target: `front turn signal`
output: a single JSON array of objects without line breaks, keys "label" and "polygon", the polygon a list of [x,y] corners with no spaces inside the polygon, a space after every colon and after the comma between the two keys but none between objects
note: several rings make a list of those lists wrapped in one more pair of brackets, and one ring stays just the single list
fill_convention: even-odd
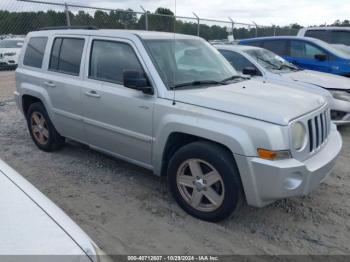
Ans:
[{"label": "front turn signal", "polygon": [[258,149],[257,152],[259,157],[266,160],[272,160],[270,161],[277,160],[287,159],[291,158],[290,152],[288,151],[274,151],[263,149]]}]

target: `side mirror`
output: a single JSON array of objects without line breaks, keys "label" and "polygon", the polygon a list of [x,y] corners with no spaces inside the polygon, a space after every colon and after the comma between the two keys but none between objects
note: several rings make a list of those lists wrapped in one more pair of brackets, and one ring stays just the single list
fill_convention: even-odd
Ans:
[{"label": "side mirror", "polygon": [[153,88],[149,85],[148,81],[144,75],[144,73],[140,71],[134,70],[125,70],[123,73],[123,83],[125,87],[141,91],[146,94],[153,94]]},{"label": "side mirror", "polygon": [[317,60],[322,61],[322,62],[327,60],[327,55],[323,54],[317,54],[313,57]]},{"label": "side mirror", "polygon": [[257,76],[259,74],[257,69],[254,67],[245,67],[242,72],[244,75]]}]

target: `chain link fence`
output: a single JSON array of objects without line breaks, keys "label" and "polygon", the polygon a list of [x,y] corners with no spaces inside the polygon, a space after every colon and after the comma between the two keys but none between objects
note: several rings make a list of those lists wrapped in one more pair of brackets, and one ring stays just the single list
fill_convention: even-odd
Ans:
[{"label": "chain link fence", "polygon": [[118,29],[134,29],[158,31],[184,33],[182,34],[198,35],[208,40],[214,40],[241,39],[254,37],[280,35],[296,35],[298,30],[287,27],[267,26],[262,26],[255,24],[246,24],[237,22],[230,18],[226,20],[215,20],[198,17],[194,12],[193,17],[175,16],[169,9],[163,8],[159,8],[153,13],[141,7],[142,11],[101,8],[68,3],[58,0],[54,1],[50,0],[43,1],[39,0],[0,0],[0,38],[12,36],[24,35],[31,31],[38,30],[39,28],[57,26],[84,26],[91,25],[99,28]]}]

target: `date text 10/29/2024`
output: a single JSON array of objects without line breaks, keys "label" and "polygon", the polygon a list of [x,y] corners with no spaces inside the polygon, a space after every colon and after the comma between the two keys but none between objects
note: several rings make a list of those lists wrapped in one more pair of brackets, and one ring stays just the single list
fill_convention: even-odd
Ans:
[{"label": "date text 10/29/2024", "polygon": [[217,256],[204,255],[190,256],[192,255],[186,256],[178,256],[174,255],[160,256],[155,256],[149,255],[147,256],[127,256],[127,260],[130,261],[219,261],[219,257]]}]

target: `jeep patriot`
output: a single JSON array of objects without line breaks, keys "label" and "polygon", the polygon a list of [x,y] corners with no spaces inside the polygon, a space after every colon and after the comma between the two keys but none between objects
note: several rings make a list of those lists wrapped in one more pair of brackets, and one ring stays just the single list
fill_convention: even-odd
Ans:
[{"label": "jeep patriot", "polygon": [[185,211],[198,218],[209,221],[218,221],[227,217],[235,210],[240,199],[244,199],[251,206],[262,207],[276,200],[311,193],[331,172],[342,147],[342,140],[335,126],[330,120],[329,106],[323,97],[306,91],[286,88],[259,80],[242,78],[215,48],[199,37],[169,33],[116,30],[57,29],[32,32],[27,35],[16,73],[16,102],[26,118],[30,135],[38,148],[45,151],[54,151],[63,146],[66,139],[76,140],[97,150],[143,167],[160,176],[166,176],[174,198]]}]

